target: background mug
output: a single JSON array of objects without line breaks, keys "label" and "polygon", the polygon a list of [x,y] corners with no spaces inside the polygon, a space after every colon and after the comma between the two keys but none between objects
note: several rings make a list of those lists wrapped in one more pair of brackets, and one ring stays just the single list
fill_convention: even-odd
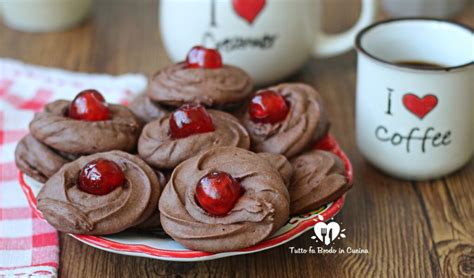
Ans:
[{"label": "background mug", "polygon": [[0,0],[0,13],[3,13],[4,22],[10,27],[17,30],[31,32],[40,32],[61,31],[75,26],[84,20],[90,13],[92,0]]},{"label": "background mug", "polygon": [[321,0],[194,0],[162,0],[160,6],[160,27],[162,39],[166,50],[173,62],[183,61],[188,51],[195,45],[201,44],[210,47],[218,47],[225,63],[236,65],[244,69],[260,84],[267,84],[288,76],[304,64],[310,56],[330,56],[342,53],[352,48],[355,35],[359,30],[373,21],[376,13],[376,0],[363,0],[361,14],[357,23],[351,29],[341,34],[329,35],[321,32]]},{"label": "background mug", "polygon": [[[358,147],[365,157],[376,166],[386,172],[395,176],[408,179],[428,179],[443,176],[459,168],[469,161],[474,149],[474,32],[468,27],[454,23],[434,19],[410,18],[384,21],[368,27],[359,34],[356,40],[356,47],[358,51],[358,66],[356,112],[356,126]],[[416,63],[421,61],[441,65],[438,67],[426,68]],[[411,63],[400,64],[400,60]]]}]

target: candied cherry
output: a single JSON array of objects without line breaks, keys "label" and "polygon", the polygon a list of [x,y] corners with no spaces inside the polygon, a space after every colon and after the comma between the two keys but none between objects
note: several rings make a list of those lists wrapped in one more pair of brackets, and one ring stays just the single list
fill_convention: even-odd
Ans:
[{"label": "candied cherry", "polygon": [[223,66],[222,59],[220,54],[217,49],[206,48],[202,46],[194,46],[188,53],[185,62],[187,68],[199,68],[212,69],[219,68]]},{"label": "candied cherry", "polygon": [[220,171],[212,171],[200,179],[196,187],[195,196],[197,202],[205,211],[214,216],[225,216],[230,211],[231,211],[237,202],[241,195],[243,190],[239,182],[228,173]]},{"label": "candied cherry", "polygon": [[83,91],[78,94],[70,104],[69,109],[68,116],[73,119],[79,120],[90,121],[101,121],[108,120],[110,112],[107,104],[103,96],[96,90],[92,89],[88,89]]},{"label": "candied cherry", "polygon": [[270,90],[265,90],[257,93],[251,100],[248,109],[251,120],[256,123],[267,123],[274,124],[279,122],[285,119],[289,111],[289,106],[285,100],[281,95],[274,91]]},{"label": "candied cherry", "polygon": [[210,132],[215,131],[214,126],[211,117],[204,106],[197,104],[185,104],[176,110],[172,113],[169,119],[170,133],[173,138],[183,138],[194,134]]},{"label": "candied cherry", "polygon": [[110,160],[104,159],[96,159],[86,164],[82,169],[79,176],[79,180],[78,185],[79,189],[88,193],[96,195],[104,195],[109,193],[118,187],[124,185],[125,181],[125,177],[123,172],[119,166],[114,162]]}]

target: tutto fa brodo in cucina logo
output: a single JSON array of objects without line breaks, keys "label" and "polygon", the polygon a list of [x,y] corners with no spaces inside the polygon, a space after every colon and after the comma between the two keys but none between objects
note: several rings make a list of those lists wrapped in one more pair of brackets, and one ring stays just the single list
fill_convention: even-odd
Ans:
[{"label": "tutto fa brodo in cucina logo", "polygon": [[316,234],[310,238],[323,243],[327,246],[332,242],[337,239],[346,238],[345,233],[344,235],[345,229],[341,229],[340,225],[337,222],[333,221],[326,223],[323,221],[324,219],[321,215],[317,215],[320,221],[313,219],[318,222],[313,226],[314,234]]},{"label": "tutto fa brodo in cucina logo", "polygon": [[330,245],[335,243],[337,240],[341,240],[346,238],[346,229],[343,228],[340,223],[338,223],[332,219],[328,220],[330,221],[324,222],[323,216],[319,215],[314,219],[312,219],[316,222],[313,228],[313,233],[315,234],[310,237],[320,246],[311,246],[308,248],[297,248],[293,246],[289,247],[290,252],[293,254],[362,254],[367,254],[369,253],[368,249],[360,248],[354,248],[350,246],[342,248],[335,248]]}]

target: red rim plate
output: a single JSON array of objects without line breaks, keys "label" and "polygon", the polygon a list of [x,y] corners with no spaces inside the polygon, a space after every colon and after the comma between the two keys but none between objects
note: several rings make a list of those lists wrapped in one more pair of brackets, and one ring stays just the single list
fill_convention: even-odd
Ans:
[{"label": "red rim plate", "polygon": [[[237,255],[252,253],[265,250],[286,243],[310,229],[319,221],[318,215],[320,215],[326,220],[333,218],[342,208],[345,201],[345,194],[336,200],[325,210],[320,214],[316,214],[312,217],[304,220],[300,222],[290,230],[280,235],[268,239],[253,246],[239,250],[229,252],[217,253],[211,253],[199,251],[185,250],[172,250],[155,248],[150,246],[139,244],[129,244],[118,242],[99,236],[73,234],[69,234],[80,241],[97,248],[116,253],[125,253],[129,255],[150,257],[164,260],[179,261],[187,261],[208,260]],[[350,183],[352,183],[353,177],[353,173],[352,166],[347,156],[340,148],[337,142],[332,135],[329,134],[314,146],[317,149],[326,150],[334,153],[342,159],[345,165],[346,173]],[[41,212],[36,207],[36,198],[30,186],[26,183],[22,172],[19,172],[19,182],[29,204],[37,215],[42,217]]]}]

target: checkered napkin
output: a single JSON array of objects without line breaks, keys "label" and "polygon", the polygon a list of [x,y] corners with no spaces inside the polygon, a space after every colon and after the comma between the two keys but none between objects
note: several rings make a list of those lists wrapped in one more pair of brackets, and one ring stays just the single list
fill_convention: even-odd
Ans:
[{"label": "checkered napkin", "polygon": [[55,276],[58,263],[58,237],[56,231],[45,221],[35,216],[28,204],[18,182],[18,170],[15,165],[14,158],[14,151],[17,143],[28,131],[28,125],[36,111],[40,111],[46,103],[56,99],[71,99],[81,90],[92,88],[96,89],[103,93],[108,102],[115,103],[123,103],[133,95],[143,91],[146,85],[146,79],[143,75],[131,74],[115,76],[67,72],[62,70],[27,65],[17,61],[0,58],[0,277],[19,276]]}]

